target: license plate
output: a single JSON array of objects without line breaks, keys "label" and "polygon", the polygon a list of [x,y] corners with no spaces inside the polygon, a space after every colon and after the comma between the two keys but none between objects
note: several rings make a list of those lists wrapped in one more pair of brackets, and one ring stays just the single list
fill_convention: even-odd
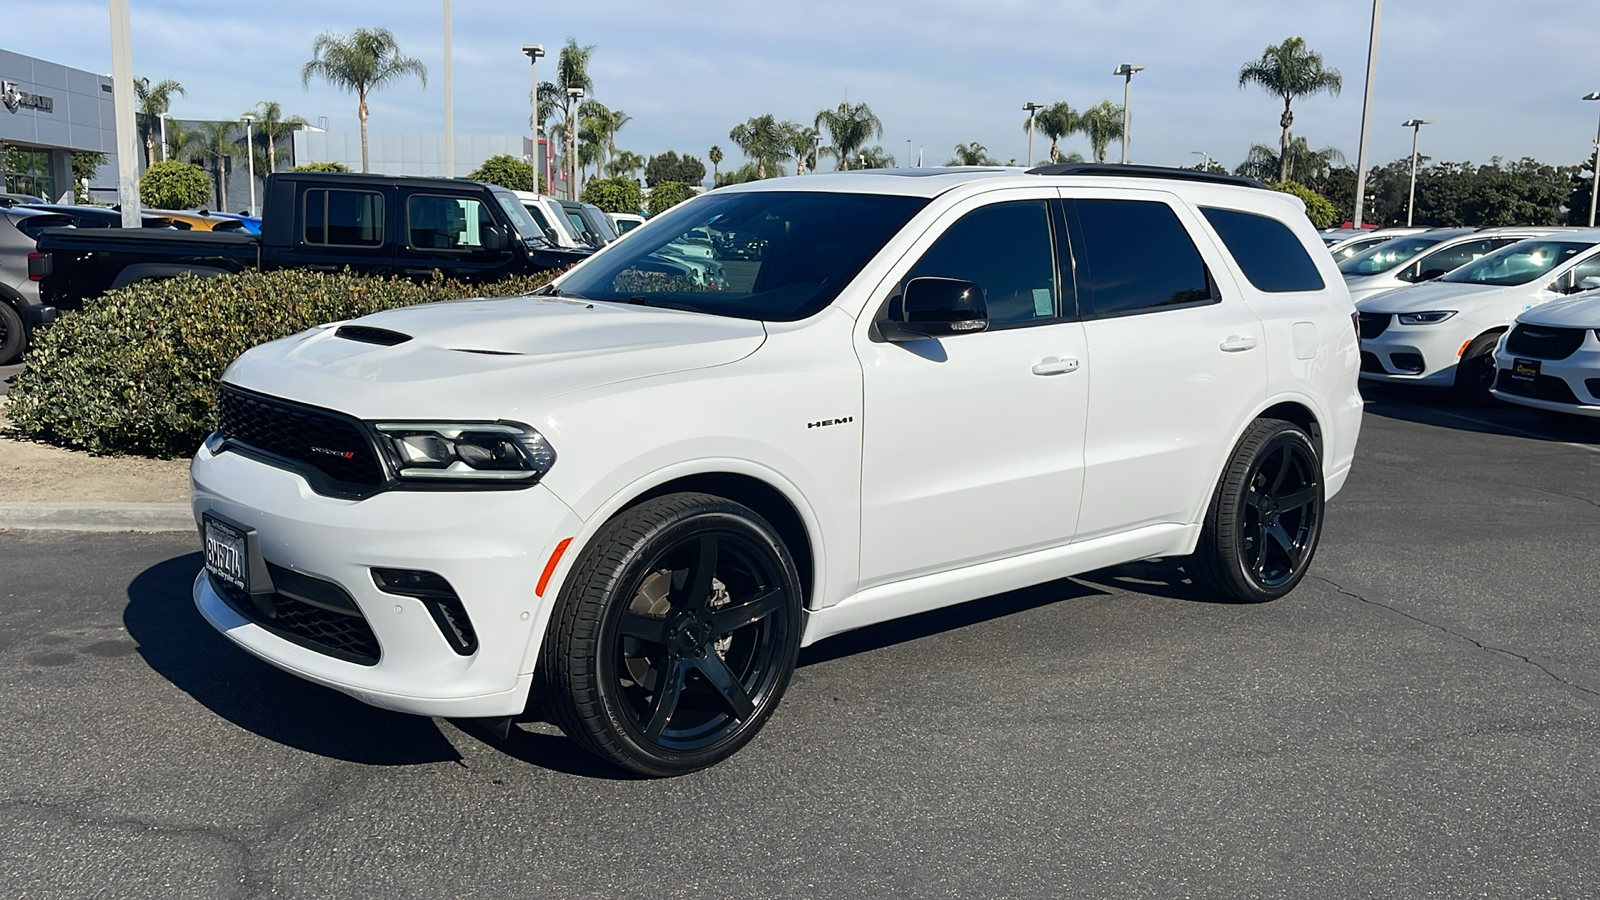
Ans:
[{"label": "license plate", "polygon": [[249,591],[245,535],[237,529],[219,522],[209,517],[204,517],[205,566],[208,572],[246,593]]},{"label": "license plate", "polygon": [[1510,372],[1510,376],[1513,380],[1524,383],[1531,384],[1536,382],[1541,370],[1541,362],[1537,360],[1532,360],[1520,358],[1516,358]]}]

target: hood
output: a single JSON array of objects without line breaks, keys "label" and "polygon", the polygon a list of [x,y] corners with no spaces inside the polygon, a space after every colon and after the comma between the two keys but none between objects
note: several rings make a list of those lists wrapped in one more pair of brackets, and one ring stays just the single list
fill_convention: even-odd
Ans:
[{"label": "hood", "polygon": [[[557,395],[622,381],[730,363],[751,354],[766,338],[762,322],[688,312],[546,297],[442,302],[392,310],[316,329],[256,347],[237,359],[223,376],[227,382],[259,392],[346,412],[362,418],[447,419],[497,419],[518,407]],[[362,326],[397,334],[345,332],[370,339],[410,338],[388,346],[339,335],[341,326]]]},{"label": "hood", "polygon": [[1534,307],[1518,316],[1517,321],[1529,324],[1553,327],[1592,329],[1600,330],[1600,289],[1575,295]]},{"label": "hood", "polygon": [[1357,301],[1358,309],[1363,312],[1396,313],[1425,311],[1443,309],[1459,309],[1464,302],[1476,301],[1500,292],[1512,292],[1520,290],[1522,286],[1509,288],[1498,286],[1433,281],[1409,286],[1373,295]]}]

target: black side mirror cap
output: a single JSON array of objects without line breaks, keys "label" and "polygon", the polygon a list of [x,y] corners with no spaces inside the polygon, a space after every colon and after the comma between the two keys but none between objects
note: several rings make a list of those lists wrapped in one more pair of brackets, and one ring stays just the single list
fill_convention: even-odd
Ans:
[{"label": "black side mirror cap", "polygon": [[988,328],[986,300],[982,288],[973,282],[958,279],[935,277],[919,277],[908,282],[897,301],[891,304],[888,315],[879,325],[884,338],[892,342],[902,342],[982,332]]},{"label": "black side mirror cap", "polygon": [[509,238],[504,229],[497,225],[484,227],[481,235],[484,248],[493,251],[504,251],[510,246]]}]

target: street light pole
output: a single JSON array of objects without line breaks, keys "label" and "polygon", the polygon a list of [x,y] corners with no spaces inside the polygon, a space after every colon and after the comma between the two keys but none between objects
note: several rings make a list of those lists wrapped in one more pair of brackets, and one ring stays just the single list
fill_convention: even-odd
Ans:
[{"label": "street light pole", "polygon": [[134,77],[131,56],[131,34],[128,0],[109,0],[116,154],[118,159],[118,191],[122,224],[123,228],[138,228],[141,222],[138,182],[138,161],[139,145],[135,123]]},{"label": "street light pole", "polygon": [[1125,80],[1123,112],[1122,145],[1122,154],[1121,163],[1125,165],[1129,162],[1128,156],[1131,126],[1131,111],[1130,107],[1131,93],[1131,81],[1132,75],[1145,69],[1144,65],[1123,63],[1112,74],[1123,76]]},{"label": "street light pole", "polygon": [[452,27],[451,0],[443,0],[443,54],[444,76],[443,84],[444,100],[444,165],[446,178],[455,178],[455,154],[453,124],[452,59]]},{"label": "street light pole", "polygon": [[[530,121],[533,133],[533,153],[535,162],[538,162],[539,145],[542,135],[542,125],[540,121],[538,95],[537,60],[545,55],[544,46],[535,44],[524,44],[521,51],[530,58],[532,83],[532,91],[530,95],[532,110]],[[547,182],[546,189],[550,189],[548,165],[542,166]],[[546,146],[546,164],[549,159],[549,150]],[[538,185],[537,172],[534,185],[536,192]]]},{"label": "street light pole", "polygon": [[572,118],[578,112],[576,107],[580,106],[584,92],[581,87],[568,87],[567,92],[569,99],[569,104],[572,108],[568,115],[565,123],[569,173],[568,194],[570,199],[575,201],[578,197],[577,184],[577,156],[575,144],[576,132]]},{"label": "street light pole", "polygon": [[1418,155],[1418,136],[1422,125],[1432,124],[1431,120],[1411,119],[1403,123],[1401,127],[1411,127],[1413,131],[1413,144],[1411,158],[1410,186],[1407,210],[1407,227],[1412,227],[1413,221]]},{"label": "street light pole", "polygon": [[1209,171],[1212,165],[1213,160],[1206,151],[1191,151],[1191,155],[1200,155],[1203,157],[1201,166],[1203,171]]},{"label": "street light pole", "polygon": [[[1591,200],[1588,221],[1589,228],[1595,227],[1596,221],[1597,197],[1600,197],[1600,126],[1597,126],[1597,132],[1595,142],[1595,157],[1594,161],[1595,175],[1591,188]],[[1600,101],[1600,92],[1595,92],[1582,97],[1587,101]]]},{"label": "street light pole", "polygon": [[246,114],[242,117],[247,131],[247,171],[249,190],[249,208],[251,216],[257,216],[257,209],[255,179],[253,161],[253,115]]},{"label": "street light pole", "polygon": [[1362,226],[1367,170],[1367,153],[1371,108],[1374,90],[1375,72],[1380,26],[1382,0],[1373,0],[1373,10],[1369,38],[1369,49],[1358,152],[1356,194],[1354,200],[1352,225],[1358,229]]},{"label": "street light pole", "polygon": [[1039,103],[1030,101],[1023,104],[1022,109],[1029,114],[1028,127],[1027,165],[1030,169],[1033,165],[1033,138],[1036,115],[1037,111],[1044,106]]}]

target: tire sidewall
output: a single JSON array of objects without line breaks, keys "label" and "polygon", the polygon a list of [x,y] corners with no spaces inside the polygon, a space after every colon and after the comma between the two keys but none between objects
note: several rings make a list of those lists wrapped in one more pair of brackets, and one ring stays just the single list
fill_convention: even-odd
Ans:
[{"label": "tire sidewall", "polygon": [[[1248,465],[1246,478],[1232,488],[1233,496],[1226,498],[1232,508],[1234,527],[1226,542],[1227,562],[1234,580],[1244,589],[1246,602],[1265,602],[1277,599],[1289,593],[1302,581],[1309,570],[1320,542],[1326,504],[1326,488],[1321,459],[1311,438],[1301,427],[1286,421],[1277,421],[1273,432],[1252,452]],[[1287,581],[1275,586],[1263,585],[1245,565],[1241,549],[1242,527],[1246,514],[1248,487],[1263,458],[1285,440],[1300,444],[1313,462],[1317,484],[1316,512],[1312,529],[1307,541],[1307,551],[1300,567]]]},{"label": "tire sidewall", "polygon": [[8,301],[0,298],[0,333],[0,361],[0,365],[9,365],[20,361],[27,346],[28,330],[19,311]]}]

